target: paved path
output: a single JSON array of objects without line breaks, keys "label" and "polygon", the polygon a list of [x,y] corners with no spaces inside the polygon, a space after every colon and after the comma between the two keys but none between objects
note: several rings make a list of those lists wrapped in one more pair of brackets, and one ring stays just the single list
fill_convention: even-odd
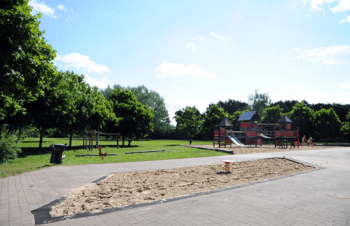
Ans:
[{"label": "paved path", "polygon": [[99,226],[110,225],[350,225],[350,148],[337,148],[300,151],[278,152],[186,159],[127,163],[119,163],[95,165],[69,166],[58,166],[27,173],[8,178],[0,179],[0,225],[34,225],[34,219],[30,211],[61,197],[74,189],[108,174],[112,172],[121,172],[168,168],[195,165],[219,163],[221,159],[244,160],[249,160],[270,157],[280,157],[284,156],[325,167],[325,169],[277,180],[231,190],[161,204],[143,207],[83,218],[71,219],[49,224],[49,226],[58,225],[95,225]]}]

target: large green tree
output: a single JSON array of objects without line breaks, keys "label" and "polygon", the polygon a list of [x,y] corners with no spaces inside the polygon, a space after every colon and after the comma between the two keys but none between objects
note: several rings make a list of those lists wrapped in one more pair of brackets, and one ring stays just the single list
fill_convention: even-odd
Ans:
[{"label": "large green tree", "polygon": [[217,105],[221,108],[226,112],[232,115],[237,111],[244,111],[248,109],[250,109],[250,107],[247,103],[239,101],[233,100],[234,99],[229,99],[229,100],[224,102],[222,101],[218,101]]},{"label": "large green tree", "polygon": [[[158,137],[163,134],[167,132],[169,127],[168,121],[170,122],[168,111],[163,97],[158,93],[154,91],[147,88],[143,85],[136,87],[123,87],[119,85],[114,85],[114,89],[120,88],[124,90],[128,90],[133,92],[137,100],[142,104],[147,106],[154,111],[154,116],[153,121],[154,127],[154,131],[152,134]],[[109,100],[111,94],[114,90],[109,86],[100,92]]]},{"label": "large green tree", "polygon": [[266,108],[271,104],[271,100],[269,97],[268,93],[266,93],[260,94],[258,90],[255,90],[255,93],[248,96],[248,104],[251,106],[252,110],[256,111],[260,116],[262,116],[265,109]]},{"label": "large green tree", "polygon": [[265,109],[263,113],[263,118],[262,122],[265,123],[276,123],[280,120],[283,115],[283,109],[278,105],[276,106],[272,106]]},{"label": "large green tree", "polygon": [[124,90],[120,88],[116,88],[110,95],[109,98],[112,104],[112,107],[116,117],[121,119],[118,124],[115,128],[115,132],[121,133],[123,140],[123,147],[124,145],[125,137],[130,137],[143,138],[148,136],[153,130],[153,120],[154,114],[152,109],[149,109],[147,105],[143,105],[138,101],[134,95],[134,93],[128,90]]},{"label": "large green tree", "polygon": [[181,110],[175,117],[176,123],[177,121],[176,132],[178,133],[189,138],[193,138],[197,136],[199,134],[202,124],[201,115],[198,110],[195,106],[191,107],[187,106]]},{"label": "large green tree", "polygon": [[39,150],[42,146],[42,140],[45,130],[58,127],[61,119],[66,115],[72,113],[70,112],[76,113],[76,109],[74,107],[75,103],[76,91],[74,90],[70,90],[69,79],[64,72],[55,72],[55,76],[43,90],[44,91],[44,95],[38,97],[36,101],[25,105],[28,111],[29,116],[33,119],[33,123],[40,131],[40,135]]},{"label": "large green tree", "polygon": [[28,4],[28,0],[2,0],[0,6],[0,99],[0,121],[2,121],[8,116],[13,116],[17,114],[25,114],[24,104],[32,102],[43,96],[45,87],[54,75],[53,71],[55,70],[53,63],[54,58],[56,57],[55,52],[51,46],[47,44],[43,36],[44,32],[39,30],[40,19],[41,15],[31,15],[31,8]]},{"label": "large green tree", "polygon": [[328,140],[331,138],[339,138],[340,134],[341,122],[338,116],[332,107],[328,109],[322,109],[316,112],[315,113],[315,130],[317,134],[317,137],[321,139],[326,141],[326,144],[328,144]]},{"label": "large green tree", "polygon": [[315,112],[309,107],[305,105],[303,101],[295,104],[291,112],[286,113],[287,116],[292,120],[294,129],[296,129],[296,127],[299,127],[300,131],[300,137],[303,137],[305,134],[308,138],[310,136],[314,136],[315,134],[314,121],[315,123]]},{"label": "large green tree", "polygon": [[341,131],[342,131],[346,139],[350,140],[350,110],[349,110],[347,115],[346,117],[346,121],[342,123]]},{"label": "large green tree", "polygon": [[224,110],[217,105],[215,104],[214,104],[210,106],[208,111],[205,115],[203,119],[203,123],[202,130],[203,135],[208,139],[212,139],[213,137],[213,133],[214,129],[218,127],[218,125],[223,118],[228,115]]},{"label": "large green tree", "polygon": [[71,96],[69,97],[72,101],[68,104],[71,104],[71,110],[66,113],[59,118],[59,122],[57,124],[57,128],[63,131],[67,131],[70,135],[70,139],[69,146],[71,147],[73,133],[81,133],[88,129],[99,130],[103,130],[106,123],[107,123],[113,126],[117,125],[117,120],[113,112],[111,104],[108,100],[106,100],[96,87],[91,88],[89,85],[84,82],[84,75],[79,76],[73,72],[65,71],[67,72],[61,72],[64,74],[64,78],[66,82],[66,89],[70,91]]}]

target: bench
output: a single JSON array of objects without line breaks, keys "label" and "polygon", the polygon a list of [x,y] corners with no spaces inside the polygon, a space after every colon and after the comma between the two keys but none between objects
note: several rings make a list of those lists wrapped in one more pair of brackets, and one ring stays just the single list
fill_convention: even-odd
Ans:
[{"label": "bench", "polygon": [[225,163],[225,166],[226,172],[230,172],[230,163],[234,163],[236,161],[230,160],[222,160],[220,161]]}]

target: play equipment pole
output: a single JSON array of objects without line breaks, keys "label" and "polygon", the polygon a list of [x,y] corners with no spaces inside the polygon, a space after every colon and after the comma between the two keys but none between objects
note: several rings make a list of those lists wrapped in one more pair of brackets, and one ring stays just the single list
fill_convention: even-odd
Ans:
[{"label": "play equipment pole", "polygon": [[299,137],[299,127],[297,127],[297,131],[298,145],[298,149],[300,144]]}]

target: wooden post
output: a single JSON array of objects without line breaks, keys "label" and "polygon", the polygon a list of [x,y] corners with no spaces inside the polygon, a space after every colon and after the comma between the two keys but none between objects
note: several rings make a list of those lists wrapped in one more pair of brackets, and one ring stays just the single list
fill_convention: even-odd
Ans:
[{"label": "wooden post", "polygon": [[117,136],[117,148],[119,148],[119,135],[120,135],[118,131]]},{"label": "wooden post", "polygon": [[99,133],[100,132],[96,131],[96,148],[100,147],[99,146]]}]

